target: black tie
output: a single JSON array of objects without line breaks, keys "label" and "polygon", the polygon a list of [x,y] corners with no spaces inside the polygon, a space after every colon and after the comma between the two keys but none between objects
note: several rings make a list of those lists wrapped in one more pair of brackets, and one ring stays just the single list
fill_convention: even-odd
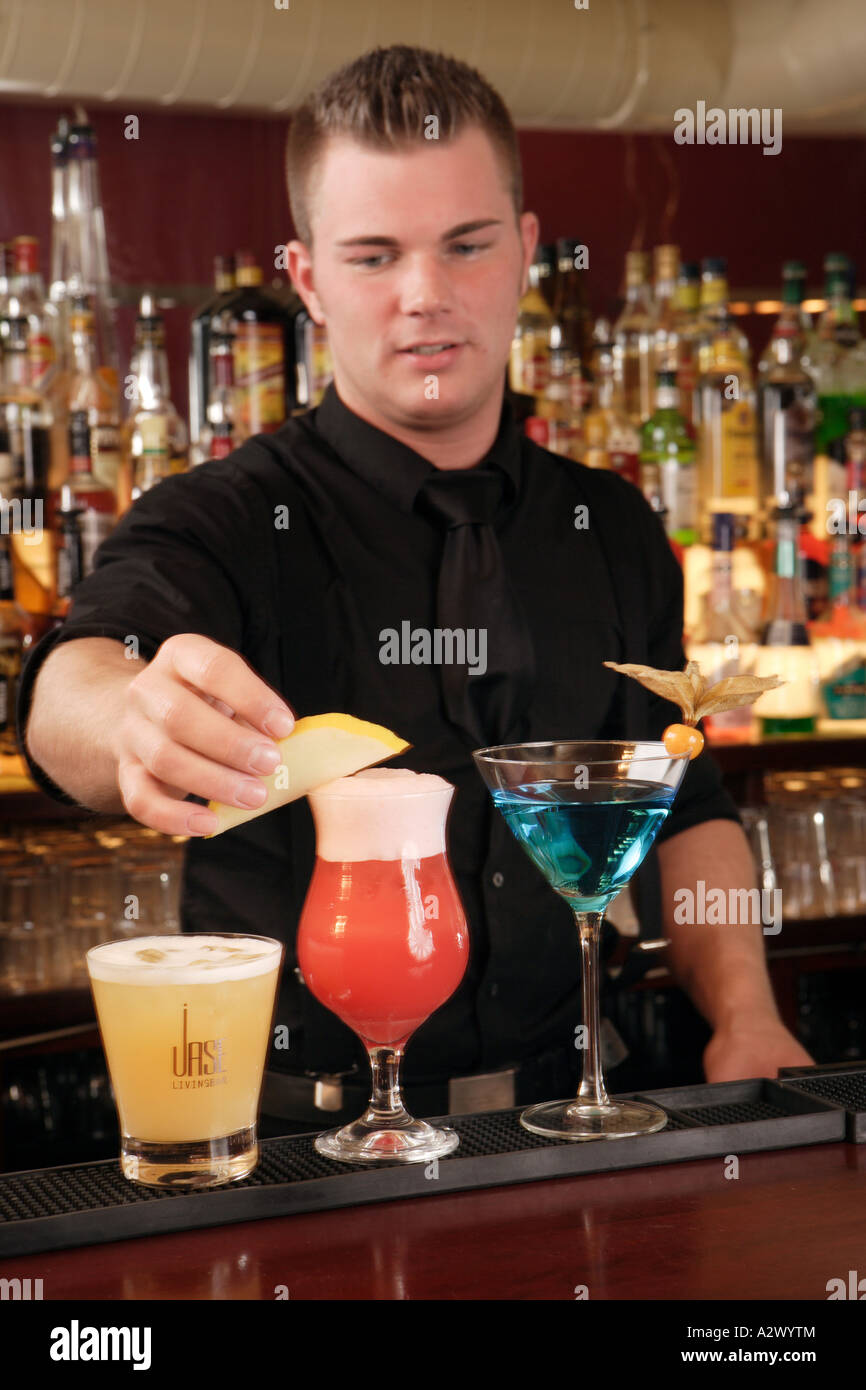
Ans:
[{"label": "black tie", "polygon": [[[446,712],[472,748],[526,738],[527,712],[534,686],[535,658],[526,615],[509,581],[493,522],[503,497],[506,476],[497,468],[475,467],[469,470],[439,471],[427,477],[420,490],[415,505],[447,530],[438,582],[436,622],[439,629],[465,637],[467,661],[458,663],[442,659],[441,680]],[[475,640],[474,652],[470,652],[470,634]],[[448,648],[443,641],[442,654],[447,657]]]}]

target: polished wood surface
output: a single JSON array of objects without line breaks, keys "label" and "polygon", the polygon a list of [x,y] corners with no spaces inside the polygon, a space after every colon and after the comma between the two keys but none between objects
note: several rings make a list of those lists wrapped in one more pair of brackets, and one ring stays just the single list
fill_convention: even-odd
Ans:
[{"label": "polished wood surface", "polygon": [[591,1300],[827,1300],[827,1281],[855,1270],[866,1276],[866,1146],[835,1143],[741,1156],[738,1178],[725,1178],[725,1160],[718,1158],[448,1195],[425,1197],[89,1247],[0,1262],[0,1277],[42,1278],[45,1300],[274,1300],[281,1285],[291,1300],[404,1299],[471,1300],[479,1299],[572,1300],[584,1284]]}]

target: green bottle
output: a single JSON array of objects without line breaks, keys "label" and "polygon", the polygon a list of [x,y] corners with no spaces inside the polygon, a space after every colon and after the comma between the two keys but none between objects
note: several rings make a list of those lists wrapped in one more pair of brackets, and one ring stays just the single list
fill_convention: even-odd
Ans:
[{"label": "green bottle", "polygon": [[655,411],[641,426],[640,462],[643,492],[649,501],[660,498],[667,513],[666,527],[669,537],[684,546],[694,544],[698,533],[698,494],[695,440],[681,411],[676,371],[657,371],[656,376]]}]

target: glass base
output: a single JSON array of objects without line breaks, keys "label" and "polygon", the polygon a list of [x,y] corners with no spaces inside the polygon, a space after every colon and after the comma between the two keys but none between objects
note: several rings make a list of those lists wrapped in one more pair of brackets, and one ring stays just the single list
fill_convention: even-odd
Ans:
[{"label": "glass base", "polygon": [[256,1166],[259,1154],[255,1125],[229,1135],[207,1140],[170,1143],[143,1142],[123,1135],[121,1147],[120,1164],[124,1176],[131,1181],[171,1190],[195,1190],[217,1186],[246,1177]]},{"label": "glass base", "polygon": [[617,1139],[655,1132],[663,1128],[667,1122],[667,1115],[662,1109],[651,1104],[632,1101],[611,1101],[606,1105],[600,1106],[588,1101],[572,1100],[535,1104],[520,1115],[520,1124],[530,1132],[549,1138],[567,1140]]},{"label": "glass base", "polygon": [[326,1157],[347,1162],[393,1162],[418,1163],[440,1158],[452,1153],[459,1146],[459,1134],[448,1128],[434,1128],[424,1121],[411,1119],[404,1125],[392,1128],[360,1119],[341,1128],[320,1133],[314,1142],[315,1150]]}]

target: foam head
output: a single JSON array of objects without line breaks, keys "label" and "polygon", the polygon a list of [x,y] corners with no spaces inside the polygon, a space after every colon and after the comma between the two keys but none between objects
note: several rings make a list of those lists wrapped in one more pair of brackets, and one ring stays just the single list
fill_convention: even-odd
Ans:
[{"label": "foam head", "polygon": [[190,933],[173,936],[153,936],[114,941],[91,949],[87,954],[87,967],[92,980],[151,985],[206,985],[253,976],[271,971],[279,965],[283,943],[268,938]]},{"label": "foam head", "polygon": [[317,854],[322,859],[338,862],[417,859],[445,853],[445,828],[454,786],[441,777],[401,769],[376,767],[327,783],[308,794],[317,831]]}]

